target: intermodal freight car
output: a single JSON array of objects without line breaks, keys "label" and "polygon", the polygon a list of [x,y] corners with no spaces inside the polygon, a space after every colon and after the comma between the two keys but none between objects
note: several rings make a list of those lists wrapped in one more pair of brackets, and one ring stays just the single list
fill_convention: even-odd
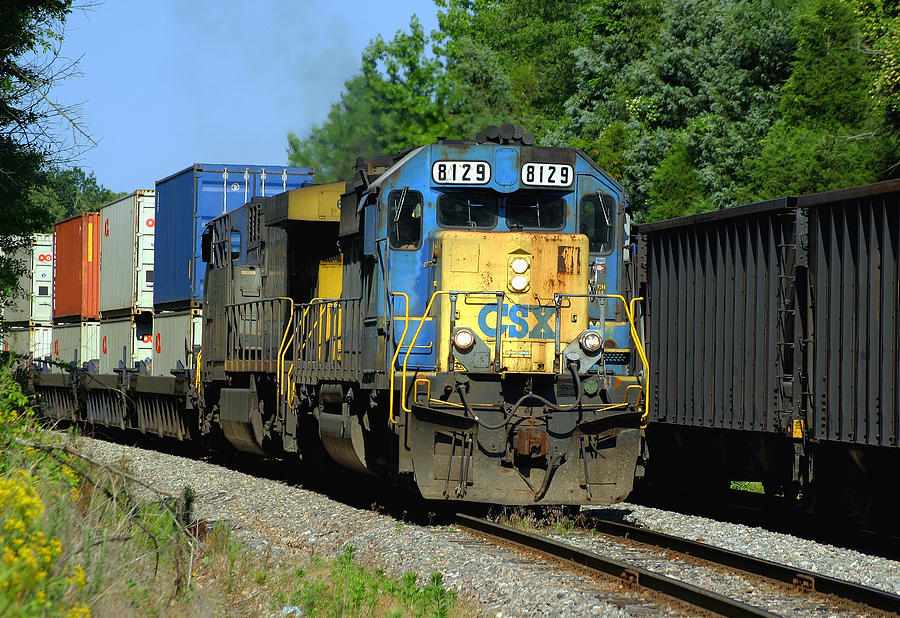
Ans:
[{"label": "intermodal freight car", "polygon": [[345,183],[315,185],[249,201],[209,221],[199,247],[206,268],[202,302],[202,345],[165,375],[137,367],[102,376],[37,374],[35,382],[50,415],[186,439],[217,436],[241,451],[343,466],[415,487],[425,498],[511,504],[607,504],[627,497],[641,463],[646,363],[633,318],[627,203],[621,187],[577,149],[533,147],[533,137],[510,125],[489,127],[472,141],[446,140],[357,164],[357,177]]},{"label": "intermodal freight car", "polygon": [[769,494],[802,495],[823,511],[837,508],[864,516],[886,513],[894,497],[891,491],[900,463],[900,334],[897,327],[900,304],[900,181],[896,180],[837,191],[780,199],[637,227],[639,271],[646,296],[645,334],[652,372],[650,389],[650,475],[665,484],[677,479],[679,485],[721,489],[730,480],[762,481]]}]

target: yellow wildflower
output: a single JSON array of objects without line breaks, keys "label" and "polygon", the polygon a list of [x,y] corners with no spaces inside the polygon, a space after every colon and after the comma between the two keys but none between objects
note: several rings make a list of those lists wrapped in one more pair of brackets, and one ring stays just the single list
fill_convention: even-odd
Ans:
[{"label": "yellow wildflower", "polygon": [[65,613],[66,618],[91,618],[91,613],[89,607],[83,603],[77,603]]},{"label": "yellow wildflower", "polygon": [[80,564],[76,564],[72,569],[71,574],[66,578],[66,582],[70,585],[82,588],[86,585],[86,580],[84,568]]}]

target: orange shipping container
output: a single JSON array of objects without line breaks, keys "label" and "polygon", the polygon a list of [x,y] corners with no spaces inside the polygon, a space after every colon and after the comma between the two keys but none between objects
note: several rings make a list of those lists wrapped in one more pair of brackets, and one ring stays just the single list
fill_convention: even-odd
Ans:
[{"label": "orange shipping container", "polygon": [[83,213],[55,224],[53,237],[54,267],[53,320],[56,323],[99,319],[99,260],[100,238],[100,213]]}]

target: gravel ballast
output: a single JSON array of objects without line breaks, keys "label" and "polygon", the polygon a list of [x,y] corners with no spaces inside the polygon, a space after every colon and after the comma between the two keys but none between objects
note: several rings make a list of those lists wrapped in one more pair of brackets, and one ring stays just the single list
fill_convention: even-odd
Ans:
[{"label": "gravel ballast", "polygon": [[[98,460],[112,464],[127,460],[129,471],[158,489],[178,495],[187,484],[196,492],[195,516],[202,521],[230,521],[236,538],[252,552],[281,560],[314,555],[335,556],[348,545],[355,547],[358,560],[398,578],[409,571],[418,575],[420,583],[429,581],[431,573],[442,573],[445,586],[455,591],[482,616],[563,616],[586,615],[622,616],[681,615],[685,608],[668,608],[613,583],[603,582],[537,557],[486,543],[451,526],[420,526],[369,510],[359,509],[289,483],[251,475],[208,462],[83,437],[79,447]],[[707,542],[893,591],[900,591],[900,563],[757,529],[628,504],[607,507],[622,512],[624,520],[692,539],[705,538]]]}]

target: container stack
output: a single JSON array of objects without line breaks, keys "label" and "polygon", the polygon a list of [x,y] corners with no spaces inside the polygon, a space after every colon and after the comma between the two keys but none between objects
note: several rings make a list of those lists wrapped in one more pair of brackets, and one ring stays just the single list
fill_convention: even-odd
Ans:
[{"label": "container stack", "polygon": [[201,344],[203,287],[206,265],[201,258],[201,236],[207,223],[224,212],[245,204],[255,197],[269,196],[314,183],[314,168],[226,164],[196,164],[156,183],[156,236],[157,248],[154,258],[155,285],[153,291],[153,304],[155,312],[153,340],[153,375],[169,375],[170,371],[179,367],[191,369]]},{"label": "container stack", "polygon": [[152,363],[155,216],[155,192],[151,190],[138,190],[131,194],[103,206],[99,214],[101,224],[99,269],[100,357],[100,374],[111,374],[117,369],[133,369],[143,363],[147,368]]},{"label": "container stack", "polygon": [[52,334],[53,238],[51,234],[36,234],[30,247],[24,247],[14,254],[14,258],[24,262],[25,272],[18,283],[27,295],[18,299],[3,311],[3,320],[10,328],[4,335],[3,350],[38,359],[46,358],[51,354]]},{"label": "container stack", "polygon": [[100,215],[96,213],[82,213],[54,225],[52,262],[53,266],[53,340],[51,356],[56,360],[82,366],[83,363],[93,361],[99,364],[100,352],[99,323],[99,277]]}]

